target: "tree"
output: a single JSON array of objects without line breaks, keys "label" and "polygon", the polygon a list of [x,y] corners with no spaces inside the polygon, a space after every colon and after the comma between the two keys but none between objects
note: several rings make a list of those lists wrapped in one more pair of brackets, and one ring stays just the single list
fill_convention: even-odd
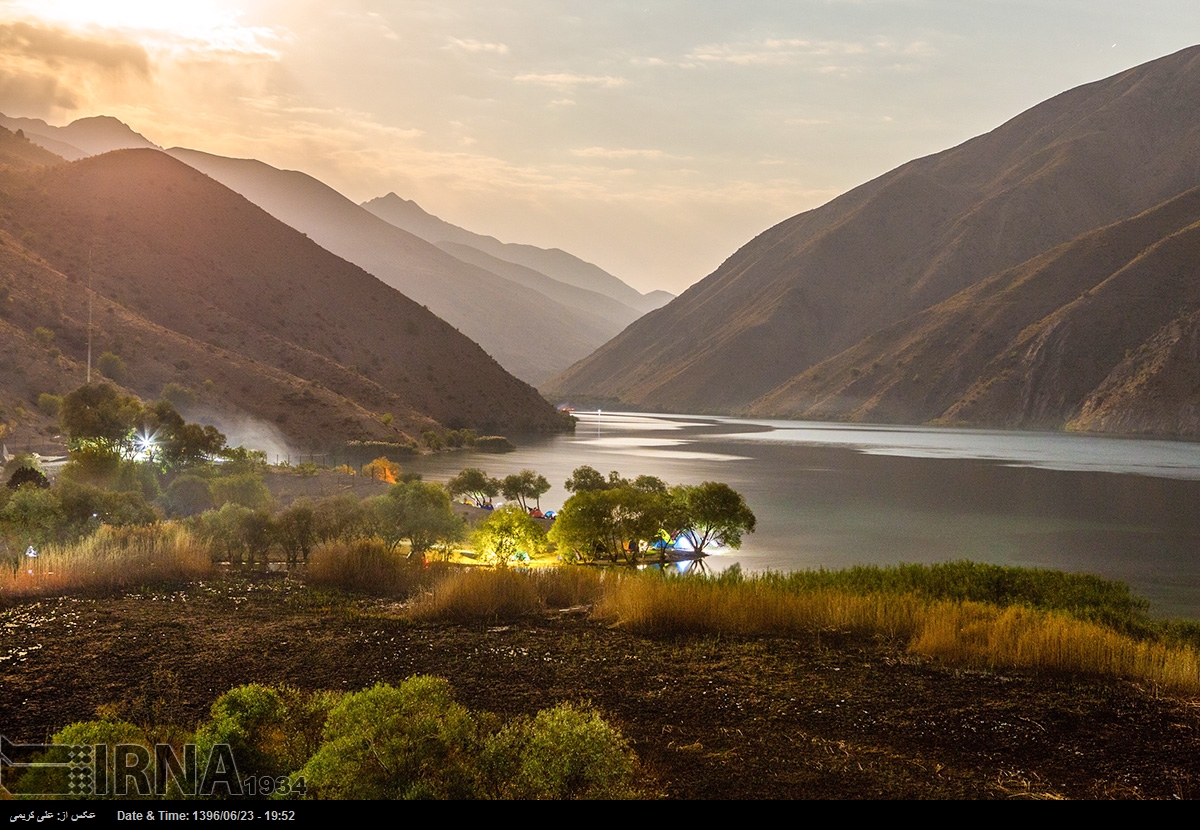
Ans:
[{"label": "tree", "polygon": [[522,553],[532,558],[546,549],[546,532],[538,522],[529,516],[527,512],[515,504],[506,504],[495,510],[479,527],[473,536],[473,547],[489,561],[501,567],[507,566],[513,558]]},{"label": "tree", "polygon": [[461,495],[468,495],[477,507],[482,507],[484,503],[499,494],[501,485],[497,479],[491,478],[483,471],[477,468],[465,468],[447,483],[447,489],[451,498],[456,498]]},{"label": "tree", "polygon": [[131,396],[123,395],[111,384],[103,383],[81,386],[64,397],[61,412],[62,425],[71,438],[72,450],[93,447],[118,457],[130,453],[135,426],[143,420],[144,411],[140,401]]},{"label": "tree", "polygon": [[377,480],[393,484],[397,482],[401,473],[400,466],[385,456],[380,456],[367,464],[363,469],[363,474]]},{"label": "tree", "polygon": [[519,503],[524,510],[529,511],[528,500],[534,500],[537,507],[540,511],[540,496],[550,490],[550,484],[546,478],[532,470],[526,469],[518,473],[507,476],[501,484],[501,492],[505,499]]},{"label": "tree", "polygon": [[718,482],[705,482],[696,486],[680,485],[670,491],[675,512],[674,519],[678,526],[678,534],[688,540],[696,554],[703,555],[705,548],[712,544],[722,544],[735,549],[740,548],[743,533],[755,531],[756,518],[741,495],[726,484]]},{"label": "tree", "polygon": [[588,465],[584,465],[575,469],[564,485],[569,492],[576,493],[608,489],[608,483],[600,472]]},{"label": "tree", "polygon": [[307,563],[309,555],[317,541],[314,508],[310,499],[299,499],[275,516],[277,539],[284,551],[289,565],[295,565],[299,559]]},{"label": "tree", "polygon": [[664,525],[670,524],[671,500],[663,493],[642,491],[630,485],[599,490],[584,490],[572,496],[558,513],[549,538],[572,557],[584,560],[605,557],[615,562],[622,557],[632,564],[639,559],[648,543],[657,538]]},{"label": "tree", "polygon": [[463,520],[454,513],[447,492],[440,485],[419,481],[397,483],[383,496],[372,501],[378,519],[380,536],[393,547],[403,539],[408,539],[410,543],[409,558],[423,558],[427,551],[437,545],[462,540],[465,528]]}]

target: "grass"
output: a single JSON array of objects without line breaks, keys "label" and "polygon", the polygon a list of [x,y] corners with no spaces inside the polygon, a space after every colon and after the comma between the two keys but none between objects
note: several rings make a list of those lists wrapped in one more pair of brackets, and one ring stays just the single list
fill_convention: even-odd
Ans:
[{"label": "grass", "polygon": [[206,577],[212,568],[208,548],[181,526],[172,523],[151,526],[122,528],[103,526],[91,536],[74,544],[45,546],[36,558],[22,557],[15,566],[0,573],[0,602],[69,593],[106,593],[144,586],[180,584]]},{"label": "grass", "polygon": [[466,568],[454,572],[414,602],[408,612],[414,619],[459,622],[484,622],[516,619],[538,615],[549,609],[559,609],[589,605],[600,599],[606,575],[594,569],[565,567],[561,568],[539,569],[528,572],[505,569]]},{"label": "grass", "polygon": [[397,596],[407,596],[422,589],[426,590],[446,575],[446,566],[440,562],[427,566],[420,561],[411,561],[379,539],[373,538],[347,542],[337,541],[319,545],[310,556],[306,572],[306,581],[314,585],[366,593]]}]

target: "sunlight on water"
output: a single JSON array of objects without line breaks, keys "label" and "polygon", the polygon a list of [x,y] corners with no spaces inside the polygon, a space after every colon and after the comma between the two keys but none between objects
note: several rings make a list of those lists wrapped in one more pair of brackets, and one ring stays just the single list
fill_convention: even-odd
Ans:
[{"label": "sunlight on water", "polygon": [[1048,469],[1123,473],[1181,479],[1200,480],[1200,443],[1124,438],[1092,435],[882,426],[851,426],[779,421],[745,421],[733,419],[718,419],[721,423],[746,424],[767,427],[767,431],[725,435],[726,440],[779,442],[820,446],[843,446],[868,454],[910,457],[993,460],[1012,465]]},{"label": "sunlight on water", "polygon": [[1155,614],[1200,616],[1200,478],[1200,444],[1071,434],[808,423],[678,415],[579,412],[575,435],[513,437],[519,449],[499,456],[462,450],[402,460],[403,469],[443,482],[467,466],[479,467],[498,478],[530,468],[546,476],[553,488],[541,500],[542,509],[558,509],[570,496],[563,483],[581,464],[629,477],[652,474],[671,484],[722,480],[743,494],[758,520],[756,533],[745,535],[742,548],[707,559],[708,569],[718,572],[736,561],[749,571],[847,567],[857,564],[932,563],[964,558],[997,564],[1084,571],[1126,582],[1151,601]]}]

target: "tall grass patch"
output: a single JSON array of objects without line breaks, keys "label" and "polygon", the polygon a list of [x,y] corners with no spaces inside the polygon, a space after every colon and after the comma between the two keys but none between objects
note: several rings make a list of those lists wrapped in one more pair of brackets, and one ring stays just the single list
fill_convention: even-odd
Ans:
[{"label": "tall grass patch", "polygon": [[442,568],[425,566],[421,561],[409,561],[401,553],[377,538],[322,543],[313,550],[307,565],[306,580],[309,584],[371,594],[407,596],[420,589],[428,589],[442,572]]},{"label": "tall grass patch", "polygon": [[143,526],[117,527],[103,525],[92,535],[75,543],[43,546],[35,558],[22,555],[0,573],[0,600],[18,599],[78,592],[108,593],[137,587],[181,584],[207,576],[212,568],[208,548],[181,526],[172,522]]}]

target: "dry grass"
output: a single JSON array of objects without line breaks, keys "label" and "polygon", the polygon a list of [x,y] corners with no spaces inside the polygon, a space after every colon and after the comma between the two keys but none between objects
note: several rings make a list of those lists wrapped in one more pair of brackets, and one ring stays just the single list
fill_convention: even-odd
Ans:
[{"label": "dry grass", "polygon": [[410,561],[397,550],[391,549],[379,538],[324,543],[313,550],[307,565],[306,580],[310,584],[372,594],[406,596],[420,589],[427,589],[439,579],[445,567],[427,567],[419,561]]},{"label": "dry grass", "polygon": [[1125,678],[1188,695],[1200,693],[1200,652],[1193,646],[1169,641],[1135,638],[1105,626],[1057,612],[968,601],[932,600],[912,594],[860,594],[824,588],[800,593],[755,579],[737,581],[674,579],[629,575],[607,580],[595,614],[632,631],[655,635],[698,634],[781,635],[832,629],[904,641],[911,652],[959,665],[1069,673]]},{"label": "dry grass", "polygon": [[212,568],[208,548],[175,522],[139,527],[119,528],[103,525],[95,534],[74,544],[44,547],[36,558],[22,557],[18,568],[0,573],[0,601],[83,592],[105,593],[146,585],[177,584],[206,577]]},{"label": "dry grass", "polygon": [[462,622],[481,622],[526,617],[541,613],[542,607],[532,578],[524,573],[502,569],[490,569],[471,568],[456,571],[434,587],[432,591],[418,599],[409,610],[409,614],[416,619]]}]

